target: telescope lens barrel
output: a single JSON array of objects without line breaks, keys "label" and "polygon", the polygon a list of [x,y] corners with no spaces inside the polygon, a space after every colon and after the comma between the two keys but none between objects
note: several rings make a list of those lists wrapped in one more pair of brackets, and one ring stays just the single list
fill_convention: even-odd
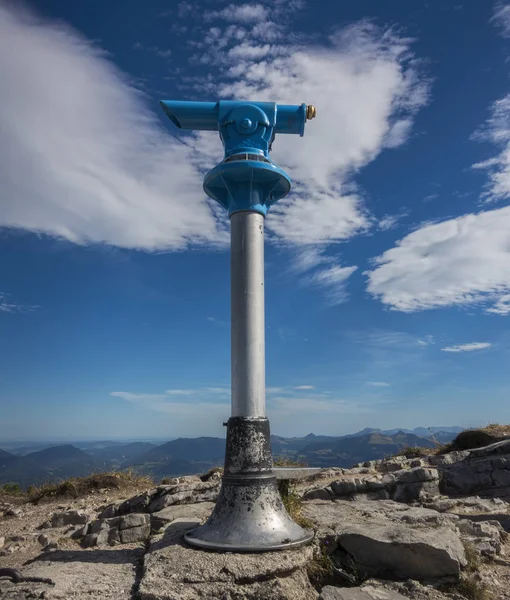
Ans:
[{"label": "telescope lens barrel", "polygon": [[160,101],[161,107],[173,123],[180,129],[195,130],[203,130],[218,131],[218,111],[219,103],[215,102],[168,101]]}]

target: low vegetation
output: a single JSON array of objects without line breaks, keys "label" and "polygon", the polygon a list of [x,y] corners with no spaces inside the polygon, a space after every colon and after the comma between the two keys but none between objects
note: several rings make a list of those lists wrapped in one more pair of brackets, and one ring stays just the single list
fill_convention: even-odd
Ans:
[{"label": "low vegetation", "polygon": [[0,486],[0,496],[21,496],[25,494],[18,483],[6,483]]},{"label": "low vegetation", "polygon": [[454,451],[459,451],[473,449],[485,446],[506,438],[510,436],[510,425],[505,425],[493,423],[484,427],[475,429],[468,429],[463,431],[456,436],[454,440],[448,444],[444,445],[438,453],[442,454]]},{"label": "low vegetation", "polygon": [[35,486],[30,487],[27,492],[29,501],[36,504],[44,499],[67,498],[75,498],[83,497],[102,489],[123,489],[127,490],[152,487],[155,483],[150,477],[136,474],[130,471],[123,472],[112,472],[94,473],[85,477],[72,478],[58,483],[50,483],[35,487]]},{"label": "low vegetation", "polygon": [[483,562],[480,554],[472,544],[464,543],[465,553],[467,563],[458,583],[444,587],[444,591],[449,592],[455,592],[460,593],[467,600],[493,600],[488,586],[480,578],[479,572]]}]

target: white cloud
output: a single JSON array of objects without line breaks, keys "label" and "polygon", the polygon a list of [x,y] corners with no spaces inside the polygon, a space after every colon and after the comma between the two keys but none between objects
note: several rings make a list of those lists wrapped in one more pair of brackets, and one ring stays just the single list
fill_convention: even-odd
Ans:
[{"label": "white cloud", "polygon": [[389,383],[380,381],[368,381],[370,382],[366,382],[366,385],[373,387],[389,387],[390,385]]},{"label": "white cloud", "polygon": [[0,5],[0,94],[3,100],[0,115],[0,183],[2,190],[0,205],[0,226],[18,227],[62,237],[76,243],[103,242],[123,247],[150,249],[162,248],[181,249],[192,243],[228,243],[228,233],[217,223],[201,189],[201,182],[191,159],[194,150],[161,131],[154,112],[148,110],[146,100],[108,60],[105,54],[64,24],[46,22],[25,12],[11,10]]},{"label": "white cloud", "polygon": [[469,344],[456,345],[447,347],[440,349],[444,352],[456,353],[465,352],[470,352],[485,349],[490,347],[493,345],[490,343],[467,343]]},{"label": "white cloud", "polygon": [[508,232],[510,228],[510,206],[499,209],[464,215],[438,223],[424,226],[408,235],[398,242],[396,246],[375,259],[375,268],[367,272],[369,292],[393,309],[408,312],[457,305],[471,305],[483,302],[493,304],[488,311],[506,315],[505,304],[510,288],[510,247],[508,243]]},{"label": "white cloud", "polygon": [[309,390],[314,389],[315,386],[309,385],[301,385],[297,386],[294,386],[294,389],[297,390]]},{"label": "white cloud", "polygon": [[[364,21],[334,32],[326,43],[309,44],[293,42],[276,46],[258,42],[259,31],[245,23],[242,44],[237,43],[233,26],[217,26],[202,54],[195,56],[198,61],[205,60],[211,69],[216,69],[220,97],[274,101],[287,104],[306,102],[318,106],[318,117],[307,124],[304,138],[278,135],[271,156],[288,171],[294,181],[292,194],[272,208],[267,219],[268,231],[283,241],[296,245],[331,243],[349,238],[370,227],[371,221],[363,205],[363,200],[350,181],[357,171],[376,158],[384,148],[399,146],[409,135],[415,112],[428,101],[428,84],[420,76],[419,65],[409,51],[410,42]],[[289,23],[292,16],[281,2],[270,12],[271,22]],[[195,91],[202,89],[197,82]]]},{"label": "white cloud", "polygon": [[[193,244],[228,245],[228,222],[221,208],[203,198],[200,175],[222,157],[221,144],[213,131],[175,139],[159,126],[156,106],[149,112],[145,99],[97,48],[62,23],[51,23],[1,7],[0,12],[0,91],[3,95],[0,116],[0,145],[8,150],[0,162],[1,203],[0,226],[18,227],[62,237],[77,243],[103,242],[127,248],[178,250]],[[262,4],[230,5],[215,13],[218,22],[206,24],[198,39],[191,39],[197,50],[195,61],[208,67],[206,77],[181,76],[178,88],[215,97],[255,98],[292,104],[306,102],[318,105],[318,117],[307,125],[306,137],[278,135],[272,155],[294,178],[293,193],[270,211],[267,224],[270,239],[294,245],[330,244],[367,230],[373,224],[351,179],[385,148],[401,145],[408,138],[414,115],[428,100],[428,84],[421,79],[419,64],[410,53],[411,42],[365,21],[334,32],[325,44],[297,42],[300,32],[289,36],[288,22],[300,3],[275,2],[268,7]],[[331,280],[349,267],[337,266],[316,281]],[[195,10],[190,2],[180,2],[178,12],[184,16]],[[33,99],[33,88],[38,90],[36,105]]]}]

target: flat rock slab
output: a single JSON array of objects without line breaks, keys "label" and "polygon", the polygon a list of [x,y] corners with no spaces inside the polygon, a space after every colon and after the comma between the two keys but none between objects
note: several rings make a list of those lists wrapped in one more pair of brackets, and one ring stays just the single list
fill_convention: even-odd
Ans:
[{"label": "flat rock slab", "polygon": [[464,548],[458,533],[451,522],[442,522],[444,515],[432,510],[413,508],[391,501],[365,502],[349,502],[343,501],[325,502],[316,500],[306,503],[304,513],[319,526],[319,537],[327,540],[330,548],[339,548],[350,555],[358,568],[369,576],[400,580],[411,579],[422,581],[449,580],[458,578],[461,569],[466,563]]},{"label": "flat rock slab", "polygon": [[176,519],[184,517],[188,519],[205,521],[210,515],[216,503],[208,502],[203,502],[201,503],[186,505],[176,505],[167,507],[157,512],[151,513],[151,522],[153,530],[161,529],[165,527]]},{"label": "flat rock slab", "polygon": [[397,592],[376,587],[370,586],[365,586],[362,588],[341,588],[330,586],[326,586],[322,590],[319,600],[408,600],[408,597],[404,596]]},{"label": "flat rock slab", "polygon": [[143,549],[104,550],[57,551],[41,555],[40,559],[22,568],[22,575],[26,577],[40,577],[52,579],[55,586],[39,583],[14,584],[5,580],[0,580],[0,599],[5,600],[22,600],[42,597],[46,600],[107,600],[130,600],[133,596],[133,588],[135,584],[137,572],[143,558]]},{"label": "flat rock slab", "polygon": [[193,600],[197,598],[214,600],[220,598],[226,600],[260,599],[277,600],[308,600],[317,598],[317,594],[310,584],[306,574],[306,566],[312,558],[312,547],[274,553],[270,552],[257,554],[208,552],[187,546],[182,538],[186,532],[200,524],[198,520],[180,518],[169,525],[164,534],[152,543],[145,557],[144,573],[139,588],[139,599],[144,600]]},{"label": "flat rock slab", "polygon": [[285,480],[304,479],[313,475],[320,473],[323,469],[319,467],[273,467],[273,472],[278,480]]}]

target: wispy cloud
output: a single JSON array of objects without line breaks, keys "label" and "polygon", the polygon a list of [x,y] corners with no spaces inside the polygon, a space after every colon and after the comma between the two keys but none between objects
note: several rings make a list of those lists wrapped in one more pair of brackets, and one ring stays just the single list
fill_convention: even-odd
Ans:
[{"label": "wispy cloud", "polygon": [[213,323],[218,326],[225,327],[229,326],[228,322],[222,320],[215,317],[210,316],[206,318],[208,322]]},{"label": "wispy cloud", "polygon": [[366,382],[366,385],[373,387],[389,387],[390,385],[389,383],[381,381],[370,381]]},{"label": "wispy cloud", "polygon": [[492,307],[487,308],[485,312],[501,315],[506,315],[510,314],[510,294],[505,294],[500,296]]},{"label": "wispy cloud", "polygon": [[396,225],[398,223],[399,217],[396,215],[387,215],[378,221],[378,228],[384,231],[386,230],[393,229]]},{"label": "wispy cloud", "polygon": [[310,276],[309,283],[322,287],[325,291],[326,297],[331,305],[336,305],[347,301],[348,295],[346,288],[346,280],[357,270],[356,266],[343,267],[337,265],[321,270]]},{"label": "wispy cloud", "polygon": [[491,21],[499,27],[502,35],[505,37],[510,37],[510,3],[498,1],[495,5],[493,15]]},{"label": "wispy cloud", "polygon": [[294,389],[297,390],[309,390],[314,389],[315,386],[311,385],[301,385],[297,386],[294,386]]},{"label": "wispy cloud", "polygon": [[35,305],[30,305],[14,302],[9,294],[0,293],[0,312],[9,313],[19,313],[30,312],[35,310],[39,307]]},{"label": "wispy cloud", "polygon": [[221,10],[206,12],[204,16],[207,21],[216,19],[220,19],[236,23],[243,23],[248,25],[265,21],[269,13],[268,9],[260,4],[251,4],[237,5],[231,4]]},{"label": "wispy cloud", "polygon": [[308,245],[303,248],[297,248],[291,265],[289,271],[294,274],[301,276],[301,282],[307,285],[321,288],[321,291],[326,291],[326,297],[332,305],[340,304],[348,299],[346,284],[349,277],[357,270],[357,266],[343,266],[336,264],[339,260],[326,254],[326,250],[324,246],[316,246]]},{"label": "wispy cloud", "polygon": [[444,352],[456,353],[465,352],[469,352],[481,350],[486,349],[491,347],[493,345],[490,343],[483,343],[477,342],[479,343],[472,343],[450,346],[440,349]]}]

